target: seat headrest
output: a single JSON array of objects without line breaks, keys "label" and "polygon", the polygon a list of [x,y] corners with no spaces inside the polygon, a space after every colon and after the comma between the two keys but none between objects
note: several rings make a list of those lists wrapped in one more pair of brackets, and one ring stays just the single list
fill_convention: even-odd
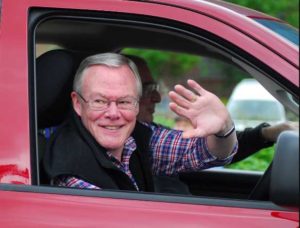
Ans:
[{"label": "seat headrest", "polygon": [[70,94],[72,90],[73,79],[77,69],[83,57],[77,54],[63,50],[52,50],[38,57],[36,61],[36,77],[37,99],[38,124],[38,128],[44,128],[59,125],[69,113],[71,102]]}]

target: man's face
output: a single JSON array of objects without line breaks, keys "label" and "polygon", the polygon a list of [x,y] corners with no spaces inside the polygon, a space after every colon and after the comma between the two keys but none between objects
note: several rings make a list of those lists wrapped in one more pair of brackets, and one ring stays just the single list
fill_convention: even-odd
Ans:
[{"label": "man's face", "polygon": [[140,64],[138,67],[140,74],[143,86],[143,95],[140,100],[139,105],[139,109],[138,120],[143,122],[147,122],[149,123],[153,121],[153,115],[155,111],[155,105],[161,101],[161,97],[158,91],[156,90],[151,89],[155,83],[151,75],[150,71],[146,65],[141,66]]},{"label": "man's face", "polygon": [[[107,108],[101,111],[93,110],[88,103],[86,103],[81,99],[77,93],[73,92],[72,95],[73,106],[75,110],[80,117],[84,125],[101,146],[102,146],[112,153],[117,152],[121,152],[126,141],[134,129],[139,108],[138,105],[133,109],[124,110],[118,108],[116,102],[110,102]],[[96,65],[90,67],[84,71],[84,77],[82,82],[81,95],[87,101],[95,100],[104,98],[111,101],[115,101],[121,98],[132,97],[138,99],[138,95],[135,78],[133,73],[128,66],[124,66],[116,68],[107,67],[102,65]]]}]

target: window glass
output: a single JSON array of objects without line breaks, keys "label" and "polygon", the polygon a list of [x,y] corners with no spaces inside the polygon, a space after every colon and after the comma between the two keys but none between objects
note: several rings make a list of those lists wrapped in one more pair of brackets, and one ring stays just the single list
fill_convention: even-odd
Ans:
[{"label": "window glass", "polygon": [[[263,101],[251,100],[237,100],[232,106],[232,115],[231,113],[232,118],[240,120],[246,119],[252,121],[250,120],[257,121],[281,121],[282,119],[281,111],[280,106],[278,106],[276,102],[261,100]],[[259,113],[258,110],[262,110]]]},{"label": "window glass", "polygon": [[261,24],[270,29],[281,36],[287,39],[295,44],[299,46],[299,31],[287,24],[281,23],[280,22],[263,19],[255,19],[257,22]]},{"label": "window glass", "polygon": [[[202,55],[192,55],[184,53],[142,49],[127,48],[122,51],[126,54],[137,55],[145,59],[149,66],[153,77],[160,85],[159,90],[161,97],[161,102],[156,104],[154,116],[154,122],[172,128],[181,130],[192,126],[189,122],[180,118],[169,109],[169,102],[168,91],[172,90],[176,84],[181,83],[186,84],[186,80],[190,78],[195,80],[206,89],[219,97],[227,107],[235,123],[237,130],[242,131],[246,128],[251,127],[255,127],[264,122],[266,122],[272,125],[288,120],[297,124],[298,118],[290,118],[282,105],[249,74],[230,62],[226,59],[215,58]],[[274,145],[260,151],[244,160],[228,166],[230,168],[241,170],[263,171],[267,168],[273,158],[274,150]],[[254,84],[255,88],[241,88],[241,91],[235,91],[241,81],[247,81]]]}]

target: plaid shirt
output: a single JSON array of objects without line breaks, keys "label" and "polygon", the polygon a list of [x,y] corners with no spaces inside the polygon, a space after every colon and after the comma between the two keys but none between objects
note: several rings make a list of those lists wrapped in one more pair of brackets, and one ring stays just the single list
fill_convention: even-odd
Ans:
[{"label": "plaid shirt", "polygon": [[[216,166],[222,166],[230,162],[237,151],[237,143],[234,147],[229,157],[222,159],[218,159],[209,152],[206,140],[206,138],[196,138],[186,139],[182,138],[182,131],[172,130],[156,124],[145,124],[145,125],[151,128],[153,132],[150,142],[150,153],[152,164],[152,173],[155,175],[173,175],[181,172],[192,171],[197,171]],[[111,160],[118,168],[129,176],[137,190],[139,190],[137,185],[129,169],[129,160],[133,152],[136,148],[136,144],[133,138],[131,136],[126,142],[124,148],[121,162],[114,158],[111,154],[107,152]],[[100,189],[100,187],[91,184],[87,182],[72,176],[62,176],[54,181],[56,185],[68,187],[95,189]]]}]

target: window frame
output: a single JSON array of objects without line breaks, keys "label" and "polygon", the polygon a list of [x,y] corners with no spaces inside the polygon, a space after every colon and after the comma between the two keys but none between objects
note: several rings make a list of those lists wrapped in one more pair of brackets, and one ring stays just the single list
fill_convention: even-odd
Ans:
[{"label": "window frame", "polygon": [[[4,189],[19,191],[32,191],[40,193],[50,193],[68,195],[116,198],[138,200],[146,200],[164,202],[178,202],[182,203],[219,206],[226,206],[275,210],[286,210],[268,201],[266,202],[255,202],[247,200],[226,199],[220,198],[214,199],[210,199],[206,197],[192,196],[181,197],[177,196],[159,195],[148,193],[137,193],[104,191],[98,191],[71,189],[66,189],[55,187],[27,186],[4,186]],[[88,15],[90,11],[65,10],[41,9],[30,9],[28,41],[29,53],[29,79],[30,101],[30,138],[32,165],[32,180],[33,185],[39,185],[39,173],[38,156],[37,129],[36,90],[35,86],[36,82],[35,61],[35,34],[37,26],[42,22],[50,18],[58,17],[71,19],[69,17],[78,18],[85,18],[88,20],[96,20],[100,23],[106,20],[100,16],[106,14],[102,12],[94,12],[93,15]],[[165,24],[157,24],[157,22],[150,21],[151,17],[147,17],[134,15],[132,19],[127,19],[128,23],[132,23],[136,26],[154,26],[155,28],[168,29],[179,33],[183,36],[189,36],[198,39],[200,38],[207,42],[209,36],[211,45],[216,45],[222,50],[231,54],[242,61],[248,64],[253,68],[260,71],[262,74],[271,75],[275,75],[274,78],[278,78],[278,83],[284,85],[290,82],[281,80],[277,73],[254,57],[242,50],[220,38],[202,30],[203,34],[199,34],[200,28],[194,28],[182,25],[181,29],[175,28],[179,24],[172,21],[158,19]],[[128,15],[132,18],[132,15],[128,14],[117,13],[112,16],[108,13],[108,17],[111,17],[110,24],[113,20],[118,23],[127,23],[122,17]],[[142,18],[144,21],[135,20],[135,18]],[[75,16],[69,16],[73,14]]]}]

